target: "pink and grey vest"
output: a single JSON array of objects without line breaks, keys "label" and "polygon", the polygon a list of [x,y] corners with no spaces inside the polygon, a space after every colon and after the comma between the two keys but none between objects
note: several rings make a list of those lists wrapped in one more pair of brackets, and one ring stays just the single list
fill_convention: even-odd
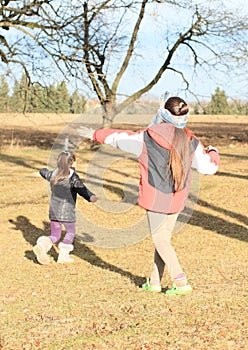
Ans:
[{"label": "pink and grey vest", "polygon": [[[173,141],[175,128],[173,125],[166,123],[162,123],[148,128],[144,133],[144,142],[142,152],[138,159],[140,167],[140,180],[138,202],[141,207],[151,211],[170,214],[182,211],[189,193],[190,185],[190,174],[188,174],[183,190],[175,192],[171,171],[169,165],[169,159]],[[199,142],[198,140],[189,129],[185,129],[186,132],[191,141],[191,149],[192,157]]]}]

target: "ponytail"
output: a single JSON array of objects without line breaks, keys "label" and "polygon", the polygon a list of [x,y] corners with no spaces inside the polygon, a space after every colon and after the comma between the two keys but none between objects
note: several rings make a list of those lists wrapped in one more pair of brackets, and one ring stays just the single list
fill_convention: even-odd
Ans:
[{"label": "ponytail", "polygon": [[185,187],[185,183],[191,166],[191,160],[190,141],[186,134],[185,129],[175,128],[175,132],[174,136],[173,143],[170,155],[169,164],[171,170],[172,176],[174,182],[174,186],[175,192],[181,191]]},{"label": "ponytail", "polygon": [[70,152],[65,151],[60,153],[57,159],[57,169],[53,176],[52,175],[51,182],[52,186],[56,185],[58,182],[62,181],[69,176],[70,172],[70,168],[74,161],[76,160],[75,155]]}]

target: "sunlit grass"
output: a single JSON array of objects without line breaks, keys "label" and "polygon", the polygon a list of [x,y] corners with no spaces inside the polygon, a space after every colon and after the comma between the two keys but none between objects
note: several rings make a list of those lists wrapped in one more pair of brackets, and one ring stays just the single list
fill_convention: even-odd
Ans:
[{"label": "sunlit grass", "polygon": [[[51,251],[51,264],[47,266],[37,265],[31,249],[40,235],[49,234],[48,208],[49,200],[47,184],[38,174],[38,170],[46,165],[51,150],[11,148],[2,149],[0,156],[0,201],[1,209],[0,232],[1,281],[0,328],[0,348],[6,350],[42,349],[59,350],[99,349],[144,350],[186,350],[193,349],[236,350],[248,348],[247,333],[248,261],[247,176],[248,144],[217,145],[221,154],[221,166],[216,176],[201,176],[199,199],[192,217],[187,225],[173,237],[173,244],[183,267],[194,289],[193,295],[171,299],[162,294],[152,294],[142,291],[139,286],[151,272],[153,258],[153,247],[150,237],[128,247],[104,249],[75,240],[75,248],[72,254],[75,259],[74,264],[62,265],[56,263],[58,251],[55,246]],[[112,201],[117,207],[124,199],[123,182],[138,181],[138,171],[136,162],[128,157],[113,162],[104,172],[102,198],[98,201]],[[87,218],[104,227],[107,236],[111,227],[131,225],[146,213],[135,204],[119,217],[79,198],[77,205]],[[79,149],[77,169],[83,178],[87,177],[87,162],[92,159],[93,151],[89,149]],[[101,191],[96,179],[89,178],[88,186]],[[166,272],[162,283],[164,288],[171,283]]]}]

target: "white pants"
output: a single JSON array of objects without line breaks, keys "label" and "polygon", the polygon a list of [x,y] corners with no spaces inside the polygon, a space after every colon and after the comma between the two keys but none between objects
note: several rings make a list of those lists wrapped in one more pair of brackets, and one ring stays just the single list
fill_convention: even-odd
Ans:
[{"label": "white pants", "polygon": [[183,271],[180,265],[175,251],[171,244],[171,237],[173,229],[176,223],[177,218],[179,214],[165,214],[147,211],[148,220],[153,242],[155,247],[154,259],[154,263],[153,270],[151,274],[151,280],[155,281],[160,283],[164,272],[165,264],[172,280],[179,275],[183,273]]}]

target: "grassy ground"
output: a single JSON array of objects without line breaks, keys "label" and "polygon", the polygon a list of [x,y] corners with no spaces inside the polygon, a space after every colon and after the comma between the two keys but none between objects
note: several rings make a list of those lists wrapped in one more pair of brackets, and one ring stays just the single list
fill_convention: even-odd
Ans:
[{"label": "grassy ground", "polygon": [[[54,350],[102,349],[139,350],[186,350],[191,349],[236,350],[248,348],[247,325],[248,311],[248,269],[247,166],[248,143],[231,138],[235,128],[229,127],[230,137],[222,123],[217,121],[217,131],[225,137],[212,143],[220,148],[221,156],[221,165],[217,175],[200,177],[200,194],[196,208],[188,224],[173,237],[173,243],[183,267],[194,289],[194,294],[183,297],[167,297],[163,294],[151,294],[141,290],[140,286],[149,274],[152,266],[153,248],[150,237],[128,247],[115,249],[106,249],[76,240],[73,255],[75,263],[64,265],[56,263],[57,247],[51,250],[52,263],[48,266],[38,265],[31,249],[41,234],[49,234],[48,209],[48,196],[46,184],[37,174],[38,169],[46,165],[51,150],[37,147],[22,148],[16,144],[1,149],[0,161],[0,201],[1,205],[0,242],[1,301],[0,308],[0,349],[9,350],[49,349]],[[114,164],[104,174],[105,196],[119,203],[122,193],[121,184],[124,178],[138,179],[136,164],[130,159],[125,159],[121,169]],[[110,228],[118,225],[129,226],[129,220],[140,218],[144,213],[141,209],[133,207],[131,215],[123,215],[116,220],[116,216],[108,215],[92,204],[79,199],[78,206],[86,217],[94,219],[95,224],[105,228],[107,236]],[[78,170],[84,178],[87,162],[95,151],[85,148],[78,152],[79,161]],[[170,285],[169,276],[165,274],[162,287]],[[199,119],[191,127],[196,129],[204,122]],[[245,131],[243,126],[239,131],[239,136]],[[235,119],[234,126],[241,123]],[[103,196],[99,201],[106,201]]]}]

